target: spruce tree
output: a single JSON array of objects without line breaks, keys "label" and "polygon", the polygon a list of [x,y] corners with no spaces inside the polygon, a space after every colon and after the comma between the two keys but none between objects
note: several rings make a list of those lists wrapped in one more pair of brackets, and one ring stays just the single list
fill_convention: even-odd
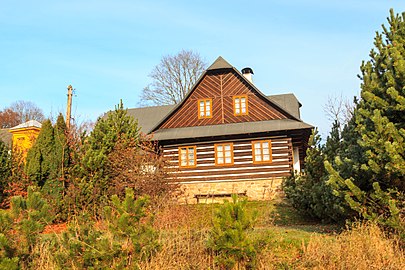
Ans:
[{"label": "spruce tree", "polygon": [[56,123],[54,127],[54,143],[55,161],[57,165],[57,169],[53,178],[58,178],[62,180],[64,179],[65,175],[71,164],[70,159],[70,150],[68,142],[67,133],[67,129],[65,121],[63,115],[60,113],[57,119]]},{"label": "spruce tree", "polygon": [[11,158],[10,149],[6,146],[4,142],[0,140],[0,204],[1,204],[5,196],[4,191],[7,187],[9,178],[11,174]]},{"label": "spruce tree", "polygon": [[330,222],[332,221],[339,222],[343,220],[347,210],[345,206],[344,202],[341,198],[334,196],[332,188],[327,184],[328,178],[328,174],[324,166],[325,160],[334,160],[336,155],[339,151],[341,141],[339,130],[339,122],[335,121],[330,134],[327,139],[325,145],[321,146],[321,138],[316,128],[310,137],[305,159],[305,172],[299,175],[293,174],[283,181],[283,189],[287,197],[295,208],[305,215],[322,220],[324,222]]},{"label": "spruce tree", "polygon": [[41,130],[34,144],[27,154],[26,165],[26,172],[31,181],[35,183],[39,186],[43,186],[48,178],[54,173],[56,169],[56,165],[54,161],[54,130],[52,124],[50,120],[45,120],[42,125]]},{"label": "spruce tree", "polygon": [[44,195],[50,202],[53,206],[53,210],[57,213],[57,219],[65,219],[67,213],[63,210],[66,210],[64,202],[64,197],[66,189],[66,174],[70,166],[69,154],[70,150],[68,145],[66,125],[62,114],[59,114],[57,121],[54,127],[53,145],[52,150],[47,157],[43,159],[43,163],[52,163],[52,166],[49,166],[50,169],[49,174],[41,190]]}]

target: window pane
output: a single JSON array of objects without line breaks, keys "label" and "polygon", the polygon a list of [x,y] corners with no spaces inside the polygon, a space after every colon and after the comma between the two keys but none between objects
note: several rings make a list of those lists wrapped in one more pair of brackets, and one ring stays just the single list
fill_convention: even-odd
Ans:
[{"label": "window pane", "polygon": [[223,157],[223,153],[224,152],[220,151],[218,152],[217,153],[217,157],[222,158]]},{"label": "window pane", "polygon": [[261,144],[258,142],[257,141],[254,145],[255,149],[260,149],[261,148]]},{"label": "window pane", "polygon": [[208,117],[211,116],[210,110],[207,110],[206,113],[207,118]]},{"label": "window pane", "polygon": [[232,163],[231,158],[230,157],[226,157],[225,162],[225,163],[229,164]]},{"label": "window pane", "polygon": [[225,153],[225,157],[231,157],[231,152],[230,151],[226,151]]},{"label": "window pane", "polygon": [[231,150],[231,146],[229,145],[225,145],[225,151],[230,151]]},{"label": "window pane", "polygon": [[185,158],[181,158],[181,166],[187,166],[187,160]]},{"label": "window pane", "polygon": [[263,142],[262,146],[263,148],[267,148],[268,150],[269,146],[269,143],[267,142]]},{"label": "window pane", "polygon": [[194,166],[195,164],[195,162],[194,157],[193,159],[189,159],[189,166]]},{"label": "window pane", "polygon": [[223,151],[223,147],[224,146],[221,145],[217,146],[217,151],[223,152],[221,151]]},{"label": "window pane", "polygon": [[262,161],[261,155],[255,155],[255,161]]},{"label": "window pane", "polygon": [[242,107],[242,111],[241,109],[242,113],[246,113],[246,108],[244,107]]},{"label": "window pane", "polygon": [[268,154],[264,154],[263,157],[263,161],[269,161],[270,159],[270,155]]},{"label": "window pane", "polygon": [[259,148],[255,148],[255,155],[261,155],[261,149]]},{"label": "window pane", "polygon": [[268,148],[264,148],[263,151],[264,156],[265,155],[269,155],[269,149]]},{"label": "window pane", "polygon": [[218,158],[217,161],[218,164],[223,164],[224,163],[223,158]]}]

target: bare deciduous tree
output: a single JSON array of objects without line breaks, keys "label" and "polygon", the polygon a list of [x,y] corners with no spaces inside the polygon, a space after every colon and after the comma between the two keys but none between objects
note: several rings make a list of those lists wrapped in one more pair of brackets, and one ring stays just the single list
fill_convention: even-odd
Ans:
[{"label": "bare deciduous tree", "polygon": [[30,120],[35,120],[41,122],[45,120],[45,117],[42,110],[34,103],[30,101],[26,101],[20,100],[11,104],[9,108],[14,111],[19,115],[21,123],[23,123]]},{"label": "bare deciduous tree", "polygon": [[171,55],[164,56],[161,61],[152,71],[149,76],[154,81],[143,89],[141,96],[141,105],[166,105],[179,103],[191,89],[199,77],[205,69],[207,65],[202,59],[199,54],[192,51],[182,50],[178,54],[173,56]]},{"label": "bare deciduous tree", "polygon": [[332,122],[336,120],[339,122],[342,127],[352,118],[355,105],[354,102],[350,102],[349,100],[344,98],[342,94],[339,95],[341,96],[329,96],[327,101],[325,105],[324,104],[323,109],[328,119]]},{"label": "bare deciduous tree", "polygon": [[12,127],[30,120],[36,120],[40,122],[44,121],[45,117],[41,109],[31,101],[24,101],[20,100],[13,103],[8,107],[0,111],[0,128],[10,128]]}]

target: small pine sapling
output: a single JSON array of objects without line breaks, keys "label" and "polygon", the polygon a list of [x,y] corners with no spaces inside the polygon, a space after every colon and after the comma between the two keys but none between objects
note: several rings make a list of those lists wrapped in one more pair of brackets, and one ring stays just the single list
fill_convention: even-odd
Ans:
[{"label": "small pine sapling", "polygon": [[159,248],[159,244],[157,240],[157,235],[152,226],[152,220],[151,216],[147,214],[146,209],[148,202],[148,197],[143,197],[135,198],[133,189],[126,189],[125,198],[121,201],[117,195],[113,195],[111,199],[112,206],[105,207],[105,213],[109,228],[116,238],[126,243],[126,251],[130,256],[127,257],[129,258],[134,256],[140,259],[148,259]]},{"label": "small pine sapling", "polygon": [[257,213],[251,214],[253,215],[248,214],[245,208],[247,201],[246,199],[240,199],[234,194],[231,202],[225,201],[215,214],[207,245],[208,249],[214,253],[216,257],[215,259],[217,264],[224,269],[232,269],[236,266],[244,266],[247,270],[255,267],[257,251],[252,239],[249,236],[248,232],[252,230],[256,219]]}]

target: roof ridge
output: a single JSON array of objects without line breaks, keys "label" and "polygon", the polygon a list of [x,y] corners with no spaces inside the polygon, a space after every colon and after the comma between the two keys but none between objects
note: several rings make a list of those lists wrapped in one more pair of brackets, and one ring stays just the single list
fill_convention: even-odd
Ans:
[{"label": "roof ridge", "polygon": [[214,62],[213,64],[209,66],[206,70],[208,71],[209,70],[223,69],[228,68],[235,68],[221,56],[219,56]]}]

